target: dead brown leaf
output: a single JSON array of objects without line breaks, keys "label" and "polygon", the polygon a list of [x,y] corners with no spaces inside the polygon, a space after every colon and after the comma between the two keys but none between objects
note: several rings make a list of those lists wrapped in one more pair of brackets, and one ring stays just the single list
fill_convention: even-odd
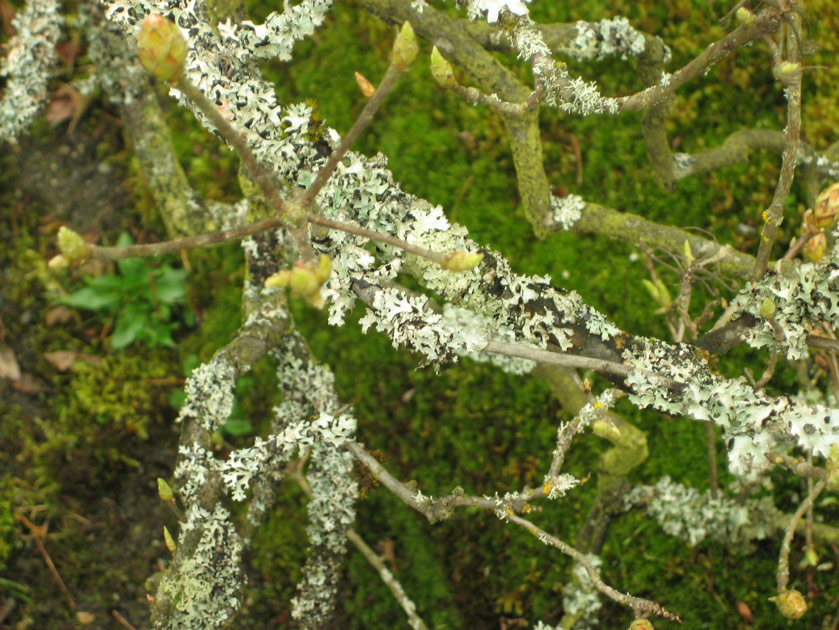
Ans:
[{"label": "dead brown leaf", "polygon": [[21,373],[19,365],[12,349],[4,346],[5,347],[0,347],[0,378],[7,379],[14,381],[18,381],[21,377]]},{"label": "dead brown leaf", "polygon": [[46,313],[45,320],[46,325],[50,327],[57,325],[55,324],[65,323],[71,319],[72,319],[74,311],[66,306],[62,305],[51,309]]},{"label": "dead brown leaf", "polygon": [[51,388],[49,387],[41,381],[37,380],[30,374],[26,373],[22,373],[19,380],[13,381],[12,386],[15,390],[25,393],[33,394],[51,391]]},{"label": "dead brown leaf", "polygon": [[68,128],[68,133],[72,133],[76,125],[87,107],[87,100],[74,88],[68,84],[62,84],[55,92],[52,96],[46,114],[46,119],[51,122],[54,126],[65,120],[70,120]]},{"label": "dead brown leaf", "polygon": [[77,622],[81,625],[88,625],[95,621],[95,615],[89,612],[81,611],[76,612],[76,618]]},{"label": "dead brown leaf", "polygon": [[70,41],[65,42],[56,43],[56,51],[59,61],[67,67],[73,67],[75,59],[81,50],[80,44]]},{"label": "dead brown leaf", "polygon": [[751,623],[753,620],[753,615],[749,607],[746,603],[742,601],[738,601],[737,604],[738,611],[740,614],[746,621]]},{"label": "dead brown leaf", "polygon": [[93,355],[88,355],[74,351],[56,351],[43,354],[44,358],[56,367],[60,371],[68,371],[76,361],[82,360],[92,364],[100,364],[102,359]]}]

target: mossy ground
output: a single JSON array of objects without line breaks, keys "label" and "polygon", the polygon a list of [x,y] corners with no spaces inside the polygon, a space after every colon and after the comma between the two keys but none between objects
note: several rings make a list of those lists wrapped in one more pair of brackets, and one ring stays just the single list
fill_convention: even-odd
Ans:
[{"label": "mossy ground", "polygon": [[[14,352],[27,381],[0,381],[0,470],[0,588],[17,606],[2,622],[18,628],[72,628],[77,624],[20,517],[48,526],[45,545],[79,609],[96,615],[89,627],[114,628],[114,609],[139,628],[148,623],[142,582],[166,559],[160,529],[175,522],[156,497],[156,477],[170,476],[178,437],[168,396],[184,378],[184,365],[208,358],[231,338],[239,321],[242,256],[235,246],[190,253],[190,303],[199,325],[180,334],[177,349],[132,348],[115,356],[108,351],[106,322],[78,312],[55,317],[55,297],[78,285],[78,277],[49,275],[45,266],[59,221],[111,242],[122,229],[145,241],[163,238],[163,230],[109,108],[95,102],[73,137],[38,124],[24,148],[2,155],[0,236],[8,246],[0,255],[4,278],[1,343]],[[538,484],[547,467],[561,410],[544,383],[465,361],[436,375],[377,335],[362,336],[356,325],[330,329],[322,315],[298,305],[295,316],[317,357],[333,366],[341,398],[355,406],[361,441],[383,454],[385,465],[402,480],[414,479],[426,494],[446,493],[458,484],[468,492],[490,494]],[[359,143],[358,150],[388,154],[395,177],[408,190],[443,206],[451,218],[469,227],[474,238],[503,252],[520,272],[547,274],[633,332],[667,338],[667,329],[640,285],[647,272],[630,247],[602,239],[559,234],[538,242],[518,205],[513,168],[500,120],[486,110],[469,106],[433,85],[424,63],[417,63]],[[427,622],[436,629],[528,627],[538,619],[555,623],[561,615],[561,588],[568,578],[568,559],[491,515],[468,511],[433,527],[382,489],[371,488],[359,505],[359,530],[384,556]],[[754,252],[761,213],[772,195],[778,157],[758,154],[749,165],[682,181],[672,195],[657,187],[647,165],[637,116],[577,120],[546,111],[541,115],[545,160],[552,185],[597,202],[656,220],[708,230],[720,240]],[[736,554],[711,543],[690,549],[636,512],[613,521],[603,553],[605,580],[620,590],[656,599],[683,616],[685,628],[786,628],[766,599],[773,589],[779,541],[763,541],[749,554]],[[298,44],[293,65],[265,65],[284,103],[313,98],[327,124],[346,131],[362,105],[352,72],[376,79],[384,70],[393,30],[347,4],[338,5],[314,40]],[[739,51],[680,92],[670,127],[671,138],[689,152],[716,145],[730,132],[744,127],[782,128],[784,104],[759,47]],[[290,627],[289,602],[305,554],[305,503],[299,490],[289,485],[250,557],[250,583],[239,627]],[[619,13],[666,40],[679,67],[724,31],[715,23],[727,5],[683,0],[675,3],[632,2],[538,3],[533,10],[538,21],[598,19]],[[638,411],[626,405],[619,410],[647,433],[651,457],[632,480],[651,484],[664,474],[703,490],[709,484],[704,426]],[[193,185],[210,198],[236,198],[236,160],[183,112],[167,104],[178,152]],[[404,628],[404,614],[361,555],[349,553],[335,628]],[[806,77],[815,98],[806,100],[805,127],[819,149],[835,138],[836,81],[826,80],[834,68]],[[594,480],[533,519],[571,543],[597,489]],[[797,569],[801,552],[793,552],[793,585],[819,591],[806,623],[816,628],[839,604],[835,574]],[[238,411],[258,431],[275,401],[272,369],[266,362],[241,389]],[[628,62],[609,61],[570,68],[602,79],[604,92],[625,95],[642,87]],[[591,435],[579,437],[566,462],[567,471],[583,478],[593,469],[604,445]],[[65,349],[96,358],[60,372],[44,355]],[[775,495],[783,508],[792,509],[802,486],[777,477]],[[742,350],[720,364],[723,373],[738,374],[760,355]],[[602,627],[626,627],[630,615],[607,602]],[[771,383],[778,390],[795,383],[789,368]],[[822,11],[814,22],[813,37],[834,18]],[[737,611],[738,601],[748,604],[755,617],[749,624]],[[580,145],[583,177],[579,185],[573,141]],[[785,244],[793,234],[795,219],[779,239]],[[675,294],[676,275],[662,273]],[[835,507],[822,506],[820,513],[836,518]],[[833,550],[819,549],[823,559],[833,559]]]}]

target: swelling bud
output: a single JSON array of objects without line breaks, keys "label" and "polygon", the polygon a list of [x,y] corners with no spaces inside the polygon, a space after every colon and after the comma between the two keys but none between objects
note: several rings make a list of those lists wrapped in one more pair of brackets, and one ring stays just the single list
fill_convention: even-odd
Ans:
[{"label": "swelling bud", "polygon": [[368,98],[372,96],[375,92],[375,88],[371,82],[368,79],[358,72],[355,72],[354,76],[359,87],[363,95]]},{"label": "swelling bud", "polygon": [[137,40],[140,61],[146,70],[161,81],[175,83],[182,77],[188,48],[185,40],[178,27],[171,21],[158,14],[150,14],[143,21]]},{"label": "swelling bud", "polygon": [[804,248],[804,254],[807,259],[812,262],[817,263],[821,262],[827,250],[827,240],[824,233],[820,232],[812,237],[807,243]]},{"label": "swelling bud", "polygon": [[418,53],[419,48],[412,26],[407,20],[403,25],[394,43],[393,50],[393,64],[400,70],[406,71]]},{"label": "swelling bud", "polygon": [[834,224],[837,214],[839,214],[839,182],[836,182],[819,194],[813,209],[813,219],[816,227],[822,229],[829,228]]},{"label": "swelling bud", "polygon": [[460,251],[447,254],[441,263],[441,268],[457,272],[470,270],[477,266],[483,259],[483,254],[463,251]]},{"label": "swelling bud", "polygon": [[755,19],[755,14],[746,7],[741,7],[737,9],[735,14],[736,20],[739,25],[747,25],[752,23]]},{"label": "swelling bud", "polygon": [[83,239],[79,234],[63,225],[59,230],[57,239],[59,248],[63,257],[68,264],[78,264],[82,262],[87,258],[89,250]]},{"label": "swelling bud", "polygon": [[317,262],[308,262],[298,261],[292,269],[279,271],[266,279],[265,288],[288,288],[292,296],[300,298],[315,308],[322,308],[324,304],[320,291],[321,286],[329,279],[332,269],[331,259],[327,255],[322,255]]},{"label": "swelling bud", "polygon": [[436,46],[433,46],[430,58],[430,64],[431,74],[440,87],[447,89],[455,86],[456,82],[453,75],[453,69],[450,63],[441,55]]},{"label": "swelling bud", "polygon": [[785,617],[791,619],[797,619],[802,617],[806,612],[808,607],[807,602],[803,595],[798,590],[787,590],[774,597],[770,598],[770,601],[774,601],[777,606],[780,613]]}]

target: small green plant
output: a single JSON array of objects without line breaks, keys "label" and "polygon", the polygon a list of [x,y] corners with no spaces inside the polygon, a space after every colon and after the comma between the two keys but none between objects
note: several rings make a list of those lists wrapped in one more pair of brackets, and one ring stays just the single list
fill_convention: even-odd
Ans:
[{"label": "small green plant", "polygon": [[[179,322],[175,317],[177,307],[185,304],[187,271],[167,265],[154,266],[146,259],[130,258],[117,261],[119,274],[106,274],[85,280],[87,286],[72,293],[60,301],[71,307],[99,312],[113,322],[114,331],[111,337],[111,349],[116,350],[123,349],[138,341],[145,342],[149,347],[174,346],[172,332],[178,328]],[[121,247],[132,245],[133,241],[127,233],[122,233],[116,244]],[[194,314],[186,307],[181,314],[188,325],[194,322]]]}]

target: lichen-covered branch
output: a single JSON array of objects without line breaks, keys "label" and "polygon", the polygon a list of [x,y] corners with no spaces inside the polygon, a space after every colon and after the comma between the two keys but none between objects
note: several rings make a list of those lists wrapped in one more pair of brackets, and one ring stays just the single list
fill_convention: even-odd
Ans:
[{"label": "lichen-covered branch", "polygon": [[45,102],[48,82],[57,58],[56,49],[63,21],[59,3],[52,0],[29,0],[23,10],[14,17],[12,24],[17,33],[8,43],[4,62],[0,71],[0,77],[6,77],[6,82],[0,102],[0,140],[16,144],[16,139],[29,124]]},{"label": "lichen-covered branch", "polygon": [[[387,22],[399,24],[410,21],[417,35],[435,45],[451,63],[465,71],[471,83],[476,84],[481,91],[487,94],[496,94],[501,100],[511,103],[526,102],[532,91],[522,84],[511,70],[505,67],[463,29],[460,21],[426,5],[419,14],[407,0],[362,0],[361,7]],[[537,109],[519,112],[499,112],[506,127],[516,170],[518,189],[526,215],[538,237],[545,236],[544,221],[550,210],[549,186],[543,163]]]},{"label": "lichen-covered branch", "polygon": [[789,51],[787,60],[781,60],[780,53],[776,53],[774,66],[785,87],[784,91],[788,102],[787,111],[787,123],[785,131],[785,143],[780,174],[772,201],[764,214],[764,224],[762,232],[753,275],[755,280],[759,279],[765,274],[778,229],[784,218],[784,211],[793,179],[798,153],[801,119],[801,65],[798,60],[796,36],[788,35]]}]

